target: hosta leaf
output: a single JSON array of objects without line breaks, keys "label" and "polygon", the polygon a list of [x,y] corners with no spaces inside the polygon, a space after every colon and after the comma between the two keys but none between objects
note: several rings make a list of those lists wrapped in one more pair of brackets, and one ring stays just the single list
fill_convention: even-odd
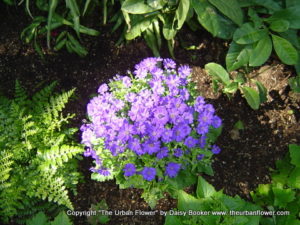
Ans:
[{"label": "hosta leaf", "polygon": [[236,43],[241,44],[250,44],[256,42],[261,39],[265,37],[268,34],[266,29],[260,29],[254,28],[252,24],[250,23],[246,23],[236,30],[233,36],[233,39]]},{"label": "hosta leaf", "polygon": [[240,88],[242,89],[244,96],[245,97],[247,102],[250,106],[252,109],[257,110],[259,108],[260,102],[260,98],[259,93],[255,90],[249,87],[244,87]]},{"label": "hosta leaf", "polygon": [[274,187],[272,188],[274,195],[274,205],[282,208],[286,207],[287,203],[292,202],[295,198],[295,191],[289,188],[290,189],[285,189],[278,187]]},{"label": "hosta leaf", "polygon": [[241,26],[243,22],[243,13],[237,1],[238,0],[209,0],[209,2],[213,5],[221,12],[226,16],[229,18],[238,25]]},{"label": "hosta leaf", "polygon": [[154,56],[158,57],[160,56],[159,52],[159,48],[157,42],[156,36],[154,32],[153,25],[152,23],[151,26],[145,31],[143,37],[144,35],[144,39],[145,39],[147,44],[151,49],[154,55]]},{"label": "hosta leaf", "polygon": [[268,22],[272,22],[278,20],[287,20],[290,24],[290,26],[288,27],[295,29],[300,29],[300,5],[296,5],[298,6],[295,6],[278,11],[274,13],[271,17],[267,19]]},{"label": "hosta leaf", "polygon": [[69,218],[63,210],[62,212],[60,212],[58,216],[57,215],[52,223],[51,221],[51,225],[72,225],[72,224]]},{"label": "hosta leaf", "polygon": [[214,36],[215,36],[226,39],[231,39],[234,31],[236,30],[236,25],[230,20],[226,18],[219,14],[215,8],[210,4],[209,4],[207,0],[192,0],[191,3],[197,15],[198,20],[200,24]]},{"label": "hosta leaf", "polygon": [[267,90],[263,85],[261,82],[257,81],[256,80],[256,84],[259,92],[260,102],[261,103],[265,102],[267,99]]},{"label": "hosta leaf", "polygon": [[295,167],[291,173],[288,179],[288,184],[291,188],[295,188],[300,189],[300,167]]},{"label": "hosta leaf", "polygon": [[228,93],[232,94],[236,92],[238,88],[238,82],[231,82],[230,84],[226,86],[223,90],[224,93]]},{"label": "hosta leaf", "polygon": [[133,15],[131,18],[131,28],[125,35],[125,37],[127,40],[131,40],[139,36],[151,25],[151,21],[153,18],[154,17],[150,17],[144,18],[143,16],[139,15]]},{"label": "hosta leaf", "polygon": [[287,20],[279,19],[281,20],[276,20],[272,21],[270,25],[270,29],[276,32],[284,32],[288,30],[289,28],[290,22]]},{"label": "hosta leaf", "polygon": [[212,196],[216,191],[213,186],[206,181],[203,177],[199,176],[198,178],[197,191],[196,189],[197,198],[206,198]]},{"label": "hosta leaf", "polygon": [[203,205],[201,200],[197,199],[191,195],[190,195],[185,192],[181,190],[179,191],[178,192],[178,209],[184,211],[192,210],[196,211],[200,211],[203,209]]},{"label": "hosta leaf", "polygon": [[275,51],[282,62],[288,65],[294,65],[296,64],[298,59],[298,55],[297,51],[289,41],[281,37],[272,34],[273,43]]},{"label": "hosta leaf", "polygon": [[266,37],[258,41],[256,45],[253,50],[254,51],[251,51],[249,59],[249,65],[254,67],[256,66],[260,66],[266,62],[269,58],[271,54],[272,50],[272,43],[271,38],[267,35]]},{"label": "hosta leaf", "polygon": [[207,70],[209,74],[213,76],[213,77],[221,82],[226,85],[228,85],[230,83],[230,79],[229,75],[225,69],[220,65],[215,63],[209,63],[205,65],[205,70]]},{"label": "hosta leaf", "polygon": [[300,167],[300,146],[295,144],[290,144],[289,146],[289,150],[291,158],[291,163],[297,167]]},{"label": "hosta leaf", "polygon": [[177,25],[176,29],[180,30],[179,29],[181,28],[185,21],[189,10],[190,4],[190,0],[180,0],[178,7],[176,11],[176,15],[175,15],[178,22]]},{"label": "hosta leaf", "polygon": [[163,15],[162,19],[163,19],[164,26],[163,27],[163,34],[166,40],[171,41],[175,36],[177,32],[177,31],[174,27],[174,17],[171,15],[165,14],[167,15]]},{"label": "hosta leaf", "polygon": [[122,5],[121,10],[127,12],[127,13],[136,14],[145,14],[151,12],[156,11],[156,9],[149,6],[150,5],[145,4],[143,0],[125,0]]},{"label": "hosta leaf", "polygon": [[280,36],[285,39],[289,41],[293,46],[299,50],[300,50],[300,42],[299,42],[297,30],[291,29],[288,30],[284,32],[280,32],[279,35]]},{"label": "hosta leaf", "polygon": [[46,213],[40,212],[38,213],[32,218],[28,220],[26,220],[26,225],[48,225],[49,223],[47,222],[47,218],[45,214]]},{"label": "hosta leaf", "polygon": [[229,72],[237,69],[247,64],[249,60],[249,52],[251,47],[246,45],[240,45],[233,41],[232,42],[228,52],[226,56],[226,65],[227,69]]}]

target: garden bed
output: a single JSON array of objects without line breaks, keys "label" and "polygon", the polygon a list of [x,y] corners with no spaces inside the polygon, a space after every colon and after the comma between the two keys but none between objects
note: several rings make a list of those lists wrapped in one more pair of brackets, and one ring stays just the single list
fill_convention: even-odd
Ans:
[{"label": "garden bed", "polygon": [[[176,60],[178,64],[187,64],[193,67],[193,77],[201,94],[215,107],[217,115],[222,118],[224,125],[223,131],[217,142],[223,151],[218,155],[214,156],[213,167],[215,176],[204,176],[218,190],[223,188],[225,193],[231,196],[238,195],[245,199],[250,199],[249,193],[255,189],[259,184],[270,182],[270,168],[275,168],[275,161],[282,158],[286,154],[289,143],[300,143],[300,113],[299,108],[300,96],[291,92],[286,80],[295,73],[293,68],[280,64],[273,56],[264,67],[271,76],[260,75],[265,83],[271,83],[268,101],[257,110],[251,109],[240,93],[236,93],[232,99],[228,99],[225,95],[215,94],[211,87],[211,77],[202,69],[207,62],[223,63],[224,53],[228,47],[227,43],[213,37],[204,30],[193,33],[184,30],[179,33],[187,45],[200,46],[198,50],[185,50],[179,47],[175,49]],[[64,52],[57,53],[53,52],[46,53],[45,62],[37,55],[31,47],[23,44],[18,38],[24,26],[22,11],[19,15],[11,9],[8,11],[2,10],[0,17],[1,34],[0,39],[0,76],[1,80],[0,93],[10,96],[13,94],[15,80],[19,79],[23,86],[32,93],[53,81],[58,81],[58,90],[68,90],[76,87],[75,98],[67,105],[67,111],[77,114],[72,122],[72,126],[79,127],[86,116],[86,106],[89,100],[96,92],[100,84],[105,83],[116,74],[125,74],[127,70],[132,70],[135,64],[144,58],[152,56],[151,52],[142,40],[135,40],[126,45],[114,46],[117,36],[111,35],[103,31],[99,37],[84,40],[89,44],[89,54],[84,58]],[[80,170],[84,175],[85,182],[78,185],[78,194],[72,197],[76,212],[89,210],[90,206],[104,199],[107,203],[110,210],[151,210],[140,196],[141,191],[134,189],[120,190],[114,181],[101,183],[91,180],[89,168],[93,165],[89,159],[85,158],[80,162]],[[164,216],[112,216],[109,224],[164,224]],[[156,209],[166,211],[176,207],[176,201],[167,196],[159,201]],[[87,224],[85,216],[74,218],[74,224]],[[233,126],[239,121],[243,123],[244,129],[237,129]],[[170,57],[166,49],[164,49],[161,57]]]}]

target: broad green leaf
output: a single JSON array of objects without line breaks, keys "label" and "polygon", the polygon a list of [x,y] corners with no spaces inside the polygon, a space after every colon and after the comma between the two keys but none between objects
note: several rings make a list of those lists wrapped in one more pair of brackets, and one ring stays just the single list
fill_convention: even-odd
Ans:
[{"label": "broad green leaf", "polygon": [[245,128],[244,123],[240,120],[238,120],[234,125],[234,129],[240,130],[244,130]]},{"label": "broad green leaf", "polygon": [[181,190],[178,193],[178,209],[182,211],[190,211],[188,210],[201,211],[203,208],[202,202],[201,200],[197,199],[191,195],[190,195],[185,192]]},{"label": "broad green leaf", "polygon": [[243,87],[241,88],[245,98],[246,98],[247,103],[249,104],[252,109],[257,110],[259,108],[260,102],[260,98],[259,93],[255,90],[249,87]]},{"label": "broad green leaf", "polygon": [[156,36],[154,32],[153,25],[152,23],[149,28],[148,26],[148,30],[147,28],[143,35],[145,40],[146,40],[147,45],[150,47],[154,55],[154,56],[158,57],[160,56],[159,52],[159,48],[157,42]]},{"label": "broad green leaf", "polygon": [[290,85],[292,90],[297,93],[300,93],[300,75],[298,75],[295,77],[290,78],[288,82],[289,82],[289,86]]},{"label": "broad green leaf", "polygon": [[233,41],[232,41],[230,45],[229,50],[226,56],[226,67],[229,72],[230,72],[239,68],[243,66],[247,65],[247,64],[249,60],[249,56],[250,46],[244,45],[240,45]]},{"label": "broad green leaf", "polygon": [[295,188],[300,189],[300,167],[295,167],[291,173],[288,179],[288,184],[291,188]]},{"label": "broad green leaf", "polygon": [[298,38],[298,34],[297,32],[299,31],[292,29],[290,29],[284,32],[280,32],[279,35],[280,36],[285,39],[289,41],[293,46],[299,50],[300,50],[300,43]]},{"label": "broad green leaf", "polygon": [[257,81],[256,80],[256,84],[259,92],[260,102],[261,103],[265,102],[267,99],[267,93],[268,93],[266,88],[265,88],[261,82]]},{"label": "broad green leaf", "polygon": [[147,5],[149,5],[151,7],[157,9],[155,10],[159,10],[161,9],[166,5],[166,1],[164,0],[147,0]]},{"label": "broad green leaf", "polygon": [[295,198],[295,191],[289,188],[290,189],[285,189],[278,187],[274,187],[272,188],[274,195],[274,205],[279,207],[284,208],[286,207],[287,203],[292,202]]},{"label": "broad green leaf", "polygon": [[275,51],[282,62],[288,65],[294,65],[296,64],[298,59],[298,55],[297,51],[289,41],[283,38],[276,35],[272,34],[272,38]]},{"label": "broad green leaf", "polygon": [[26,220],[26,225],[48,225],[49,223],[47,222],[47,218],[44,212],[40,212],[36,214],[33,218]]},{"label": "broad green leaf", "polygon": [[289,21],[290,24],[289,27],[295,29],[300,29],[300,4],[299,6],[295,6],[278,11],[273,14],[270,18],[266,19],[266,21],[271,22],[278,20],[285,20]]},{"label": "broad green leaf", "polygon": [[160,17],[163,22],[163,34],[166,40],[170,41],[173,40],[177,32],[177,31],[174,27],[174,18],[173,16],[169,14],[166,14],[162,16],[164,17]]},{"label": "broad green leaf", "polygon": [[288,30],[289,28],[290,22],[287,20],[279,19],[281,20],[276,20],[272,21],[270,25],[270,29],[276,32],[284,32]]},{"label": "broad green leaf", "polygon": [[197,18],[200,24],[208,31],[214,36],[219,37],[225,39],[231,39],[233,34],[236,29],[236,25],[230,20],[219,14],[215,8],[210,4],[209,4],[207,0],[192,0],[191,3],[197,15]]},{"label": "broad green leaf", "polygon": [[149,6],[150,5],[145,4],[143,0],[125,0],[122,5],[121,10],[131,14],[145,14],[151,12],[156,11],[156,9]]},{"label": "broad green leaf", "polygon": [[63,210],[62,212],[60,212],[58,216],[57,215],[52,223],[51,221],[51,225],[72,225],[72,224],[69,218]]},{"label": "broad green leaf", "polygon": [[178,216],[173,216],[167,215],[165,221],[164,225],[183,225],[181,221]]},{"label": "broad green leaf", "polygon": [[224,87],[223,91],[224,93],[228,93],[232,94],[236,92],[238,88],[238,82],[234,82],[234,81],[230,83],[230,84],[225,87]]},{"label": "broad green leaf", "polygon": [[171,185],[173,189],[179,190],[191,185],[195,184],[197,181],[196,176],[187,171],[183,170],[181,170],[175,178],[166,179],[168,180],[166,182]]},{"label": "broad green leaf", "polygon": [[253,50],[253,51],[250,52],[249,63],[249,65],[254,67],[259,66],[260,66],[266,62],[269,58],[271,54],[272,50],[272,43],[271,38],[267,35],[266,37],[258,41],[256,45]]},{"label": "broad green leaf", "polygon": [[290,144],[289,146],[289,150],[291,159],[291,163],[297,167],[300,167],[300,146],[295,144]]},{"label": "broad green leaf", "polygon": [[262,6],[270,10],[270,13],[273,13],[274,12],[282,9],[279,3],[273,0],[262,0],[264,1],[258,0],[253,0],[254,3],[259,6]]},{"label": "broad green leaf", "polygon": [[190,0],[180,0],[179,3],[178,7],[176,11],[176,13],[175,15],[178,22],[177,21],[177,25],[176,29],[179,30],[181,28],[185,21],[189,10],[190,4]]},{"label": "broad green leaf", "polygon": [[213,186],[206,181],[203,177],[199,176],[198,179],[197,189],[196,192],[197,198],[206,198],[212,196],[216,191]]},{"label": "broad green leaf", "polygon": [[243,22],[243,13],[237,1],[238,0],[209,0],[209,2],[213,5],[221,12],[226,16],[229,18],[238,25],[241,26]]},{"label": "broad green leaf", "polygon": [[263,38],[267,36],[268,34],[266,29],[260,29],[254,28],[252,24],[250,23],[246,23],[236,30],[233,36],[233,39],[236,43],[241,44],[250,44],[258,41]]},{"label": "broad green leaf", "polygon": [[218,80],[224,84],[224,85],[228,85],[230,83],[230,79],[229,75],[225,69],[220,65],[215,63],[209,63],[205,65],[205,71],[206,69],[208,73],[213,76],[213,78]]},{"label": "broad green leaf", "polygon": [[255,28],[259,28],[263,26],[263,22],[262,18],[258,16],[257,12],[252,8],[249,8],[248,10],[248,14],[251,19],[252,23],[253,21],[254,27]]},{"label": "broad green leaf", "polygon": [[153,18],[154,17],[150,17],[144,18],[143,16],[139,15],[133,15],[131,18],[131,28],[125,35],[125,37],[127,40],[131,40],[139,36],[151,25],[151,21]]},{"label": "broad green leaf", "polygon": [[154,32],[156,36],[157,44],[159,49],[161,48],[161,44],[162,40],[160,30],[160,25],[158,20],[153,20],[152,25],[153,23]]}]

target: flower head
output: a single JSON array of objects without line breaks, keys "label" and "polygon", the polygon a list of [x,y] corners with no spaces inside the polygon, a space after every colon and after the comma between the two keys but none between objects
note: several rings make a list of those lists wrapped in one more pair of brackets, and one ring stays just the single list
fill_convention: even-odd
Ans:
[{"label": "flower head", "polygon": [[136,168],[134,164],[130,163],[129,163],[125,165],[123,169],[125,177],[126,176],[133,176],[136,172]]},{"label": "flower head", "polygon": [[177,163],[171,162],[169,162],[166,167],[165,174],[166,172],[166,175],[172,178],[172,177],[176,177],[180,169],[181,165]]},{"label": "flower head", "polygon": [[148,181],[153,181],[151,180],[155,179],[156,173],[156,169],[152,167],[146,167],[140,172],[143,177],[143,179],[147,180]]}]

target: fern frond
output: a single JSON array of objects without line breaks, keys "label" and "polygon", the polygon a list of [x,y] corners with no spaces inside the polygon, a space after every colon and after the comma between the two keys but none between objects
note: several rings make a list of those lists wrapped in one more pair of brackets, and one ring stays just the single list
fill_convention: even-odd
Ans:
[{"label": "fern frond", "polygon": [[35,94],[33,95],[32,100],[32,107],[34,112],[38,114],[43,113],[45,109],[47,104],[48,106],[49,102],[49,99],[53,91],[53,90],[57,84],[57,82],[52,82],[52,83],[41,90]]},{"label": "fern frond", "polygon": [[14,99],[17,104],[21,106],[24,106],[28,104],[28,95],[25,90],[21,85],[19,81],[17,80],[16,79],[15,88],[15,99]]},{"label": "fern frond", "polygon": [[76,89],[71,89],[73,90],[68,91],[54,97],[51,97],[50,99],[51,111],[54,117],[57,118],[59,116],[59,112],[60,112],[64,109],[66,104],[69,100],[69,99],[73,94],[75,90]]},{"label": "fern frond", "polygon": [[12,156],[13,158],[13,154],[9,153],[5,151],[1,152],[0,153],[0,190],[4,188],[6,184],[4,183],[9,179],[10,175],[10,171],[13,169],[11,167],[13,163]]}]

